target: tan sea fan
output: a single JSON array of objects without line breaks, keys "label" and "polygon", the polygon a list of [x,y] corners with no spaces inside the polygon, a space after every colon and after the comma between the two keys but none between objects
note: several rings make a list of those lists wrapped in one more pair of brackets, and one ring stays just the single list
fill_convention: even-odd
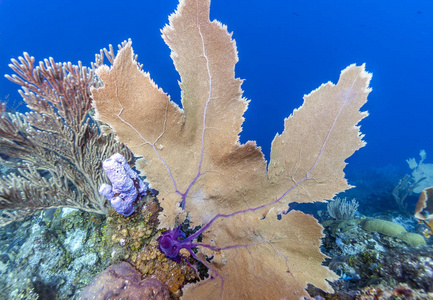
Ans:
[{"label": "tan sea fan", "polygon": [[[333,292],[328,282],[337,279],[337,275],[321,264],[325,257],[319,250],[323,229],[314,218],[299,211],[289,210],[288,204],[295,202],[307,203],[331,199],[338,193],[350,187],[344,177],[345,160],[361,147],[365,145],[357,125],[368,113],[359,111],[367,98],[371,76],[363,67],[352,65],[343,70],[337,84],[326,83],[305,97],[304,104],[285,120],[285,130],[273,140],[270,161],[268,166],[260,149],[254,142],[239,143],[239,135],[248,101],[242,97],[241,80],[235,77],[234,70],[238,58],[235,44],[225,26],[218,22],[209,20],[209,0],[181,0],[176,12],[169,17],[170,24],[163,29],[163,38],[172,51],[171,57],[181,78],[182,108],[178,106],[154,83],[137,62],[130,42],[123,43],[116,57],[112,49],[106,53],[113,66],[102,65],[102,57],[96,72],[104,84],[102,88],[94,88],[92,92],[98,119],[110,125],[120,141],[126,143],[135,154],[144,158],[135,166],[146,175],[152,187],[160,192],[159,200],[163,210],[160,216],[160,228],[166,228],[174,237],[168,237],[166,241],[176,246],[197,247],[198,253],[192,255],[208,267],[210,276],[200,283],[187,285],[184,289],[184,299],[298,299],[309,296],[305,289],[308,282],[326,291]],[[201,226],[200,230],[182,241],[174,234],[186,217],[193,226]],[[200,233],[202,238],[201,244],[195,240]],[[204,257],[212,258],[207,262]]]}]

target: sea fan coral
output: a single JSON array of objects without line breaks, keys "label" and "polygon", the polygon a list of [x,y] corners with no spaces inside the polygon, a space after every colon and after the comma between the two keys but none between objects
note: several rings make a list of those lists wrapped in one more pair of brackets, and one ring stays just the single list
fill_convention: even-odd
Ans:
[{"label": "sea fan coral", "polygon": [[[218,22],[209,20],[209,0],[181,0],[176,12],[170,16],[170,24],[163,29],[163,38],[172,51],[171,57],[181,78],[182,109],[169,99],[137,62],[130,42],[123,43],[116,57],[112,49],[104,51],[113,66],[104,65],[99,56],[97,73],[105,86],[91,90],[98,119],[109,124],[120,140],[128,145],[135,154],[144,158],[136,163],[137,169],[147,176],[151,186],[160,192],[159,200],[163,210],[160,215],[160,228],[168,231],[159,239],[161,250],[174,259],[178,259],[178,250],[169,247],[183,248],[208,267],[210,277],[197,284],[190,284],[184,288],[184,299],[297,299],[308,296],[305,288],[308,282],[328,292],[333,292],[328,282],[337,279],[337,275],[321,264],[325,257],[319,250],[323,229],[314,218],[299,211],[289,210],[288,204],[294,202],[306,203],[331,199],[338,193],[350,187],[344,177],[345,160],[364,144],[357,123],[368,114],[360,111],[370,91],[368,87],[371,76],[362,66],[351,65],[343,71],[337,84],[327,83],[305,97],[304,104],[285,120],[285,130],[273,140],[270,161],[267,166],[260,148],[253,142],[239,143],[239,135],[248,101],[242,97],[241,80],[234,75],[234,68],[238,59],[235,44],[225,26]],[[179,228],[186,218],[192,228],[201,228],[185,238]]]}]

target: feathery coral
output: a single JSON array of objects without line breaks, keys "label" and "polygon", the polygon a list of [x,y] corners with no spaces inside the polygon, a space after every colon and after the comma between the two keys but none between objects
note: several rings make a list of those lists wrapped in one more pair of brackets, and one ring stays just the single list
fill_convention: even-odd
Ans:
[{"label": "feathery coral", "polygon": [[133,156],[123,144],[116,143],[112,135],[103,136],[100,132],[99,124],[92,120],[89,113],[91,109],[90,87],[99,84],[95,79],[93,70],[83,67],[80,62],[77,66],[70,63],[57,63],[51,58],[36,65],[34,58],[25,53],[23,57],[12,61],[11,68],[17,73],[6,78],[22,86],[20,93],[30,110],[27,114],[5,112],[2,104],[0,111],[0,152],[7,160],[0,159],[0,163],[16,168],[14,172],[0,178],[0,226],[25,217],[41,210],[56,207],[71,207],[102,214],[106,213],[108,208],[104,197],[98,193],[98,188],[106,179],[101,167],[101,162],[113,153],[120,152],[131,162]]}]

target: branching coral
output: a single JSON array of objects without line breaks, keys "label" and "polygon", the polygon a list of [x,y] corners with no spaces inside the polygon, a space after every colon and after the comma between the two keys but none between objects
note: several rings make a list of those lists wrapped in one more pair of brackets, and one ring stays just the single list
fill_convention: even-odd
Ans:
[{"label": "branching coral", "polygon": [[[267,165],[262,153],[253,141],[241,145],[238,139],[248,101],[242,97],[241,80],[235,77],[234,68],[238,59],[235,44],[225,26],[218,22],[209,20],[209,0],[181,0],[176,12],[170,16],[170,24],[163,29],[163,38],[172,51],[171,57],[181,78],[182,110],[142,70],[129,42],[123,43],[116,57],[112,48],[104,52],[113,66],[104,65],[99,56],[97,74],[105,85],[92,90],[97,119],[108,123],[121,141],[126,143],[135,154],[144,158],[136,162],[137,169],[147,176],[151,186],[160,192],[160,228],[168,230],[159,238],[159,248],[170,258],[178,261],[180,248],[208,267],[210,276],[200,283],[187,285],[184,289],[184,299],[297,299],[308,296],[305,288],[308,282],[328,292],[333,291],[328,282],[339,277],[321,264],[325,257],[319,250],[323,229],[314,218],[299,211],[289,210],[287,205],[293,202],[306,203],[331,199],[338,193],[350,187],[344,177],[345,160],[364,144],[357,123],[368,114],[359,111],[370,91],[368,87],[371,76],[364,68],[351,65],[343,71],[337,84],[327,83],[305,97],[304,104],[285,120],[285,130],[273,140],[270,161]],[[183,235],[180,227],[186,219],[198,231],[189,235]]]},{"label": "branching coral", "polygon": [[334,201],[328,203],[327,206],[327,210],[328,212],[331,217],[337,220],[348,220],[352,219],[357,211],[359,204],[355,199],[350,200],[352,201],[347,201],[346,198],[341,198],[337,197]]},{"label": "branching coral", "polygon": [[90,118],[91,107],[90,87],[100,84],[95,80],[94,71],[79,64],[77,65],[56,63],[52,58],[36,65],[34,58],[25,53],[19,60],[12,60],[10,67],[17,73],[7,78],[23,87],[20,93],[30,110],[27,114],[5,112],[2,104],[0,120],[0,153],[8,159],[0,159],[2,164],[17,168],[16,173],[10,173],[0,179],[0,225],[4,225],[44,209],[55,207],[72,207],[103,214],[107,212],[106,199],[98,193],[98,187],[107,180],[101,168],[102,161],[114,153],[121,152],[130,162],[133,156],[123,144],[115,142],[112,135],[102,135],[99,124]]}]

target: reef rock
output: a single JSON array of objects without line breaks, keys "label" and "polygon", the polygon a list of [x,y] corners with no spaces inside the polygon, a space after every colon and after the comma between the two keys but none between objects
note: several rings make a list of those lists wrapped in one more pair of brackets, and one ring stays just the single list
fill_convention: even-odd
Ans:
[{"label": "reef rock", "polygon": [[118,299],[141,300],[149,299],[156,300],[170,299],[169,291],[159,280],[152,278],[148,278],[141,280],[141,274],[129,264],[125,262],[123,262],[109,267],[97,276],[92,283],[83,290],[79,298],[83,300],[98,299]]}]

